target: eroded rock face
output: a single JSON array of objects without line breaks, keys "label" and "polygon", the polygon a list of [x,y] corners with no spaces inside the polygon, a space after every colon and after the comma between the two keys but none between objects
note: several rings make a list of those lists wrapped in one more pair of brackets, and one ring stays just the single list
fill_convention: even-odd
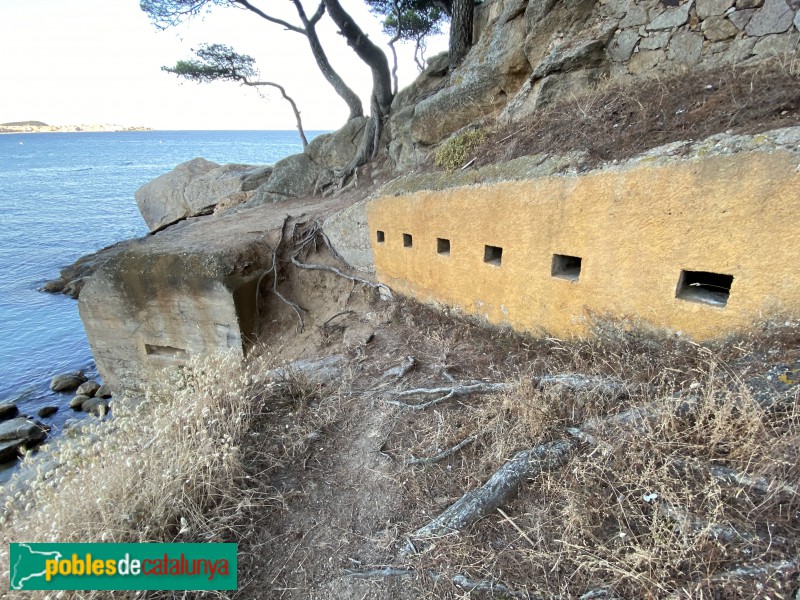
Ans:
[{"label": "eroded rock face", "polygon": [[249,187],[270,177],[271,171],[267,172],[264,167],[236,164],[220,165],[202,158],[196,158],[179,165],[171,172],[167,173],[144,185],[136,191],[134,195],[141,214],[151,231],[157,231],[182,219],[211,212],[221,199],[237,192],[242,191],[245,185]]},{"label": "eroded rock face", "polygon": [[253,207],[285,201],[309,195],[313,193],[322,169],[315,164],[307,154],[302,153],[289,156],[277,162],[274,166],[272,174],[268,181],[260,186],[255,192],[254,196],[246,203],[248,207]]}]

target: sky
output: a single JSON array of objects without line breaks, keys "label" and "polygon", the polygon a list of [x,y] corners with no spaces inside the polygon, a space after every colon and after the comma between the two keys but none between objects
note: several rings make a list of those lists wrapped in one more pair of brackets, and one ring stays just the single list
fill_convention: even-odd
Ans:
[{"label": "sky", "polygon": [[[43,121],[51,125],[110,124],[168,130],[199,129],[292,129],[296,125],[291,109],[275,90],[260,96],[257,90],[242,87],[233,82],[191,83],[161,71],[161,67],[192,56],[192,49],[203,43],[222,43],[256,58],[261,78],[282,84],[298,104],[305,129],[336,129],[345,123],[349,111],[317,69],[305,37],[267,22],[248,11],[231,7],[214,7],[210,12],[160,32],[140,9],[138,0],[0,0],[0,71],[2,79],[0,98],[0,123],[29,120]],[[326,15],[317,27],[322,43],[334,68],[361,97],[368,111],[371,73],[346,44]],[[362,0],[340,0],[366,33],[390,55],[380,23],[370,14]],[[419,71],[413,61],[413,45],[400,46],[400,88],[414,80]],[[289,0],[256,0],[252,3],[294,24],[298,19]],[[429,41],[428,57],[447,48],[445,35]],[[316,2],[306,0],[307,13],[314,13]]]}]

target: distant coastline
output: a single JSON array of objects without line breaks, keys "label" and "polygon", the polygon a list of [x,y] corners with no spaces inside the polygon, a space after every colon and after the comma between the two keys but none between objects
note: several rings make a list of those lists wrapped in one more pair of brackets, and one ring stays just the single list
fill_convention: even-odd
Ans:
[{"label": "distant coastline", "polygon": [[0,123],[0,134],[27,133],[55,133],[90,132],[113,132],[136,131],[151,131],[151,128],[143,126],[123,126],[112,124],[89,124],[67,125],[49,125],[40,121],[26,121],[18,122]]}]

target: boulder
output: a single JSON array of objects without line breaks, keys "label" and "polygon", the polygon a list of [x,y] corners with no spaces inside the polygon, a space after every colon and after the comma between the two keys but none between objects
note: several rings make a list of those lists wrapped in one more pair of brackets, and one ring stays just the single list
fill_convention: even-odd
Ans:
[{"label": "boulder", "polygon": [[244,192],[254,191],[268,180],[272,174],[273,170],[273,166],[271,165],[261,167],[257,168],[252,171],[242,180],[241,191]]},{"label": "boulder", "polygon": [[368,121],[368,117],[358,117],[349,121],[341,128],[333,133],[320,135],[315,138],[310,142],[305,150],[305,154],[317,165],[323,168],[334,170],[348,165],[355,156],[361,139],[362,133]]},{"label": "boulder", "polygon": [[76,373],[62,374],[54,376],[51,380],[50,385],[50,390],[57,392],[70,391],[77,388],[82,384],[88,380],[80,371]]},{"label": "boulder", "polygon": [[322,173],[322,169],[313,163],[308,154],[302,153],[289,156],[279,161],[274,165],[272,174],[268,181],[259,187],[252,198],[245,205],[251,207],[290,200],[296,198],[311,195],[314,191],[318,179]]},{"label": "boulder", "polygon": [[112,391],[110,387],[106,385],[102,385],[94,394],[95,397],[104,398],[112,398]]},{"label": "boulder", "polygon": [[10,441],[0,441],[0,463],[5,463],[14,460],[19,454],[19,447],[23,444],[18,440],[12,440]]},{"label": "boulder", "polygon": [[70,266],[61,269],[59,279],[49,281],[40,290],[51,293],[62,293],[76,299],[85,284],[97,268],[112,256],[128,246],[132,242],[124,241],[82,257]]},{"label": "boulder", "polygon": [[360,201],[329,217],[324,221],[323,228],[331,243],[335,249],[346,262],[358,270],[370,273],[374,272],[374,259],[371,247],[370,236],[375,234],[369,230],[365,208],[366,201]]},{"label": "boulder", "polygon": [[264,167],[238,164],[228,164],[222,166],[202,158],[196,158],[179,165],[171,172],[161,176],[139,188],[134,195],[141,214],[151,231],[157,231],[182,219],[209,213],[223,197],[242,191],[245,183],[252,188],[258,182],[270,178]]},{"label": "boulder", "polygon": [[20,413],[16,405],[12,403],[4,403],[0,405],[0,421],[4,421],[15,417]]},{"label": "boulder", "polygon": [[16,440],[22,443],[41,441],[46,436],[47,432],[47,428],[42,424],[24,417],[17,417],[0,423],[0,441],[5,441]]},{"label": "boulder", "polygon": [[162,175],[142,186],[135,192],[134,196],[141,214],[151,231],[155,231],[186,217],[190,215],[187,204],[185,193],[187,187],[192,180],[220,166],[203,158],[195,158],[177,166],[173,171]]},{"label": "boulder", "polygon": [[84,402],[90,399],[90,396],[80,395],[76,395],[69,403],[69,407],[75,410],[81,410],[82,406]]},{"label": "boulder", "polygon": [[82,404],[82,410],[85,412],[103,418],[108,412],[108,402],[104,399],[95,397],[87,400]]},{"label": "boulder", "polygon": [[58,411],[58,407],[54,406],[47,406],[41,408],[37,411],[37,415],[42,418],[48,417],[54,414]]},{"label": "boulder", "polygon": [[91,397],[95,396],[97,391],[101,388],[100,384],[95,381],[91,380],[82,384],[76,389],[75,394],[78,395],[83,395]]}]

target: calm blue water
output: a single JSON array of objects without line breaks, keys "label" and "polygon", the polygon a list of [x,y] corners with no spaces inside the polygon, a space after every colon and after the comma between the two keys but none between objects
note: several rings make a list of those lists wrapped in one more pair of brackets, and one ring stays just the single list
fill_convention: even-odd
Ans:
[{"label": "calm blue water", "polygon": [[64,296],[45,294],[37,291],[46,280],[57,278],[59,269],[84,255],[124,239],[142,236],[148,232],[132,197],[135,189],[183,162],[199,156],[220,163],[269,164],[303,149],[296,133],[289,131],[157,131],[153,132],[18,134],[0,135],[0,381],[0,402],[17,401],[21,411],[33,415],[41,406],[56,405],[61,407],[54,417],[44,420],[58,429],[73,413],[66,406],[71,396],[49,393],[48,382],[53,374],[81,369],[94,373],[93,361],[77,310],[77,302]]}]

